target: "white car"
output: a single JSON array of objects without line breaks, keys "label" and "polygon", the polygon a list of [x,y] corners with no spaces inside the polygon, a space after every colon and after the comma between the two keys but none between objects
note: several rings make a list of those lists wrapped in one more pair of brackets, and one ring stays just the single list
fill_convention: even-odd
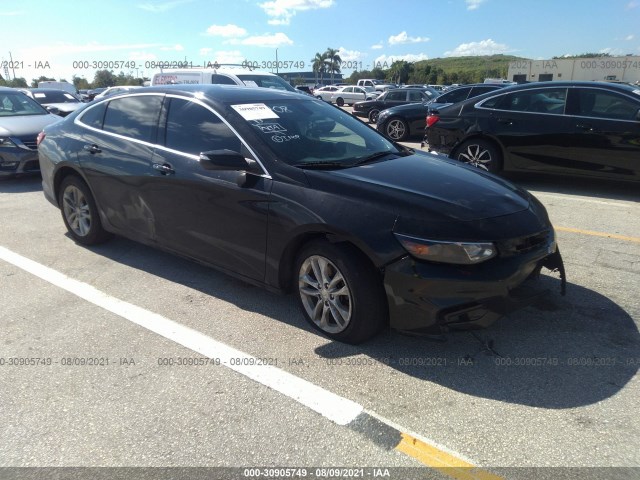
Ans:
[{"label": "white car", "polygon": [[325,101],[329,103],[332,95],[342,87],[336,86],[326,86],[315,89],[312,94],[317,98]]},{"label": "white car", "polygon": [[358,101],[371,100],[377,98],[380,92],[376,92],[373,87],[346,86],[341,88],[332,94],[330,98],[331,103],[334,103],[341,107],[346,104],[351,105]]}]

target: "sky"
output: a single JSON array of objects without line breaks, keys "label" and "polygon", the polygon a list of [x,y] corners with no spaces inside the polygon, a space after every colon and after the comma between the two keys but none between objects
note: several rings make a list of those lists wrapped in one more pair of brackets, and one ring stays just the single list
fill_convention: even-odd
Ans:
[{"label": "sky", "polygon": [[73,75],[92,81],[96,70],[102,68],[147,77],[159,70],[154,62],[187,62],[191,64],[251,62],[265,70],[271,71],[277,56],[281,71],[310,71],[313,57],[329,48],[338,49],[343,62],[342,73],[388,65],[395,60],[415,61],[440,57],[499,54],[507,54],[536,59],[593,52],[640,56],[640,0],[261,0],[84,0],[0,0],[0,75],[7,78],[5,67],[10,67],[9,76],[24,77],[28,83],[41,75],[71,81]]}]

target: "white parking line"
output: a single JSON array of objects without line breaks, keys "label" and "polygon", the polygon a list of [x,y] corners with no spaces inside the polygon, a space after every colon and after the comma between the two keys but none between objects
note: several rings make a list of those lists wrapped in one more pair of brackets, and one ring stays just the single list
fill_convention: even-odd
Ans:
[{"label": "white parking line", "polygon": [[254,357],[215,340],[197,331],[157,314],[109,295],[88,284],[79,281],[0,246],[0,258],[7,262],[87,301],[183,346],[212,359],[220,359],[221,364],[308,407],[339,425],[345,425],[353,421],[363,410],[362,406],[348,399],[341,397],[314,384],[275,367],[261,364]]},{"label": "white parking line", "polygon": [[538,192],[533,190],[529,190],[532,194],[539,198],[547,198],[556,199],[564,201],[569,200],[578,201],[582,203],[587,203],[611,206],[625,208],[629,208],[630,206],[637,205],[637,203],[629,201],[628,203],[616,202],[600,200],[596,200],[589,198],[569,194],[565,195],[556,194],[552,194],[544,192]]}]

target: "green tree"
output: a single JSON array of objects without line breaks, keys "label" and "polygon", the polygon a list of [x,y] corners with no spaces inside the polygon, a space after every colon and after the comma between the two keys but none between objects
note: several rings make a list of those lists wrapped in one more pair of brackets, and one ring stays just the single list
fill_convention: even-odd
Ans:
[{"label": "green tree", "polygon": [[114,86],[116,85],[116,77],[112,71],[104,70],[98,70],[95,74],[94,79],[92,83],[94,88],[100,88]]},{"label": "green tree", "polygon": [[402,83],[406,83],[408,79],[411,72],[412,65],[411,63],[401,60],[393,62],[387,73],[387,78],[393,83],[401,84]]},{"label": "green tree", "polygon": [[89,82],[84,78],[79,77],[74,75],[72,78],[72,82],[76,89],[78,90],[85,89],[89,89],[91,88]]},{"label": "green tree", "polygon": [[13,79],[5,82],[5,86],[13,88],[28,88],[28,84],[26,80],[22,77],[17,77]]},{"label": "green tree", "polygon": [[334,74],[339,74],[341,71],[341,66],[342,60],[338,53],[338,50],[331,48],[327,48],[324,54],[326,60],[327,70],[331,76],[331,83],[334,83]]},{"label": "green tree", "polygon": [[316,53],[314,58],[311,60],[312,64],[312,69],[315,75],[316,83],[318,83],[318,74],[321,84],[323,79],[323,75],[326,71],[326,59],[325,54]]}]

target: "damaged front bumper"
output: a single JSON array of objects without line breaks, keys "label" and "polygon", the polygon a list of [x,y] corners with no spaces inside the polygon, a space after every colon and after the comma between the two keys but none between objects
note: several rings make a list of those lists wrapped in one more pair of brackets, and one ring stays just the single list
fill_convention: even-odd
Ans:
[{"label": "damaged front bumper", "polygon": [[391,327],[398,330],[418,334],[438,334],[456,329],[469,329],[486,327],[506,314],[536,302],[539,298],[548,294],[548,290],[536,288],[532,285],[543,267],[559,273],[561,294],[566,293],[566,278],[564,266],[559,248],[553,254],[545,250],[501,259],[472,266],[429,263],[416,260],[408,255],[385,268],[384,282],[388,300]]}]

